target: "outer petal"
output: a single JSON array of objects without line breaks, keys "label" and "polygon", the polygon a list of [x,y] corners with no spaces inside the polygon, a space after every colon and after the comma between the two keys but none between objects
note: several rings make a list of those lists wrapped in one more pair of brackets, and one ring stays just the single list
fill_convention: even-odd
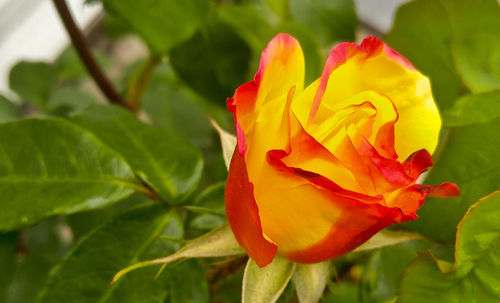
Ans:
[{"label": "outer petal", "polygon": [[256,263],[260,266],[264,266],[270,263],[274,257],[277,249],[276,245],[270,242],[264,238],[262,231],[258,208],[254,198],[253,185],[249,182],[245,163],[242,155],[237,150],[233,155],[231,163],[226,186],[225,197],[227,217],[236,238],[239,243]]},{"label": "outer petal", "polygon": [[[320,81],[312,85],[317,88],[312,99],[310,96],[312,92],[307,90],[309,96],[303,99],[313,101],[301,102],[301,109],[296,111],[302,114],[299,119],[310,123],[314,120],[322,121],[332,113],[338,103],[362,91],[371,90],[386,96],[394,103],[399,114],[399,120],[394,126],[395,148],[400,160],[404,160],[416,150],[425,149],[432,153],[436,148],[441,122],[439,113],[432,97],[429,80],[413,68],[407,60],[382,42],[373,37],[368,37],[359,46],[353,43],[340,43],[330,54]],[[307,111],[307,118],[303,113]]]},{"label": "outer petal", "polygon": [[235,113],[235,117],[246,134],[260,114],[260,110],[263,105],[269,101],[281,96],[286,96],[291,87],[295,86],[297,92],[302,91],[304,83],[305,71],[305,63],[303,53],[299,43],[292,37],[286,34],[278,34],[269,43],[267,47],[262,53],[258,71],[253,80],[239,87],[232,98],[228,99],[228,107],[231,112]]},{"label": "outer petal", "polygon": [[276,251],[276,245],[267,239],[262,231],[259,208],[254,197],[256,187],[261,187],[262,183],[254,184],[250,180],[260,180],[259,176],[265,165],[266,150],[287,143],[282,140],[275,141],[273,137],[262,135],[262,131],[272,128],[278,138],[280,132],[289,132],[286,128],[282,129],[281,115],[284,111],[289,91],[302,90],[305,72],[304,57],[299,43],[289,35],[278,34],[268,45],[262,54],[258,72],[253,80],[239,87],[232,98],[227,101],[228,108],[235,116],[238,144],[231,163],[225,194],[226,206],[229,222],[236,237],[240,244],[258,265],[263,266],[270,263]]}]

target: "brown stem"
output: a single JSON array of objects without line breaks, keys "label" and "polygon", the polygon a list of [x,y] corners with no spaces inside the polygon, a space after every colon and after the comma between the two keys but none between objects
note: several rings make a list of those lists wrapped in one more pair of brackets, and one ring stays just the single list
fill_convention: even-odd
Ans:
[{"label": "brown stem", "polygon": [[74,21],[66,3],[65,0],[52,0],[64,25],[71,39],[74,46],[86,68],[100,89],[110,102],[127,108],[134,112],[137,110],[133,104],[130,104],[123,100],[120,95],[115,89],[110,81],[101,69],[94,58],[82,33]]}]

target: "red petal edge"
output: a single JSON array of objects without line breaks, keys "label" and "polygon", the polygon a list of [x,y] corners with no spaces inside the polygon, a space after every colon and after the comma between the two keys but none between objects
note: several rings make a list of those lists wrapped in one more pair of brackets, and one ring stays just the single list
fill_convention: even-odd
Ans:
[{"label": "red petal edge", "polygon": [[225,192],[225,198],[226,210],[229,223],[238,242],[245,250],[252,259],[261,267],[265,266],[272,261],[277,250],[277,246],[264,238],[261,225],[258,208],[254,197],[253,184],[249,182],[245,161],[237,146],[233,155],[230,166]]}]

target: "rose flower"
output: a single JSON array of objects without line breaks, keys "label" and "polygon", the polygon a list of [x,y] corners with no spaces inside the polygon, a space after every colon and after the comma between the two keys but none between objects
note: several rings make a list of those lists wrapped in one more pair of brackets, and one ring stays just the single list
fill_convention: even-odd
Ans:
[{"label": "rose flower", "polygon": [[416,212],[422,205],[427,195],[444,197],[458,195],[459,191],[455,184],[446,183],[436,186],[416,184],[418,177],[433,164],[431,156],[437,145],[441,124],[440,116],[432,95],[429,80],[415,69],[406,59],[374,37],[368,37],[359,45],[352,43],[341,43],[331,51],[321,77],[304,89],[305,62],[299,42],[289,35],[278,34],[268,45],[262,54],[258,71],[253,81],[243,84],[227,102],[228,108],[234,115],[237,134],[237,146],[232,158],[226,187],[225,198],[228,221],[238,242],[259,266],[264,266],[271,262],[276,253],[295,262],[304,263],[320,262],[340,256],[360,245],[388,225],[417,219]]}]

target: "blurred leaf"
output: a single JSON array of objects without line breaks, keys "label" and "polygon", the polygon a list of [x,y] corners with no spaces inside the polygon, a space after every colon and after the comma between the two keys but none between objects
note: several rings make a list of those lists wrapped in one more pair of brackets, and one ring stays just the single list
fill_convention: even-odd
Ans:
[{"label": "blurred leaf", "polygon": [[2,273],[0,276],[0,302],[7,302],[7,293],[8,287],[14,276],[17,260],[16,261],[17,243],[17,238],[18,234],[14,232],[9,233],[0,234],[0,266]]},{"label": "blurred leaf", "polygon": [[321,301],[323,303],[348,303],[359,302],[359,291],[358,284],[354,283],[350,281],[344,281],[346,280],[335,283],[331,283],[328,292],[324,296]]},{"label": "blurred leaf", "polygon": [[447,13],[442,1],[428,0],[420,0],[411,2],[400,7],[397,12],[391,32],[385,37],[385,41],[392,47],[409,59],[420,71],[429,76],[432,84],[434,96],[441,110],[449,108],[462,91],[460,79],[456,73],[453,62],[449,42],[452,38],[452,30]]},{"label": "blurred leaf", "polygon": [[498,42],[482,42],[487,35],[498,36],[498,28],[500,27],[499,8],[497,1],[493,0],[476,1],[472,0],[442,0],[438,1],[430,0],[417,0],[404,5],[398,10],[392,31],[384,39],[393,47],[409,59],[419,69],[430,77],[433,87],[433,92],[441,110],[451,107],[458,96],[465,92],[458,73],[462,76],[465,83],[474,91],[482,91],[486,88],[495,87],[498,68]]},{"label": "blurred leaf", "polygon": [[[191,229],[196,229],[204,231],[209,230],[216,228],[220,226],[226,221],[225,214],[224,191],[225,193],[225,182],[219,182],[208,187],[197,197],[195,204],[209,210],[210,210],[216,213],[214,214],[207,213],[203,214],[194,216],[189,222],[188,224]],[[224,215],[221,218],[220,214]]]},{"label": "blurred leaf", "polygon": [[[59,56],[54,64],[54,72],[58,82],[63,82],[80,80],[86,77],[90,77],[81,59],[76,51],[73,46],[68,46]],[[94,58],[96,59],[101,69],[106,70],[110,68],[112,64],[112,60],[105,54],[101,52],[97,51],[93,51]]]},{"label": "blurred leaf", "polygon": [[360,285],[362,290],[360,292],[361,298],[360,302],[376,302],[384,303],[394,299],[404,272],[407,266],[413,259],[417,257],[417,250],[425,251],[429,245],[427,245],[421,241],[415,241],[387,247],[384,247],[375,251],[371,256],[364,268]]},{"label": "blurred leaf", "polygon": [[139,194],[135,194],[122,200],[118,203],[106,208],[80,212],[65,216],[65,222],[68,224],[72,231],[74,240],[77,241],[88,233],[113,219],[115,217],[143,203],[150,201],[150,198]]},{"label": "blurred leaf", "polygon": [[112,38],[116,39],[121,38],[121,37],[131,33],[132,29],[125,20],[111,14],[105,14],[103,22],[106,33]]},{"label": "blurred leaf", "polygon": [[148,45],[156,54],[162,54],[166,52],[176,45],[188,39],[194,34],[210,7],[210,2],[207,0],[186,0],[182,1],[168,0],[161,1],[153,0],[134,1],[132,0],[103,0],[104,6],[108,13],[112,14],[120,18],[130,26]]},{"label": "blurred leaf", "polygon": [[[62,257],[69,247],[71,239],[71,234],[65,225],[60,223],[59,218],[52,218],[20,232],[16,245],[19,252],[16,261],[16,269],[12,272],[13,278],[8,288],[7,299],[1,302],[15,303],[20,303],[33,302],[38,292],[46,281],[50,268],[60,261]],[[4,274],[2,267],[2,275]]]},{"label": "blurred leaf", "polygon": [[453,106],[453,107],[443,113],[443,124],[450,127],[467,125],[477,123],[485,123],[500,117],[500,91],[494,91],[492,92],[467,95],[457,100]]},{"label": "blurred leaf", "polygon": [[297,264],[292,279],[294,283],[300,303],[316,303],[321,298],[330,275],[330,265],[329,261],[313,264]]},{"label": "blurred leaf", "polygon": [[443,199],[435,198],[428,198],[422,208],[418,211],[419,219],[415,221],[403,224],[408,228],[430,238],[448,241],[453,241],[455,233],[455,227],[468,208],[474,201],[500,187],[500,157],[498,157],[498,151],[500,147],[500,117],[490,121],[491,122],[450,128],[448,135],[445,139],[446,145],[439,155],[435,165],[431,170],[425,182],[427,184],[438,184],[445,181],[454,182],[459,186],[461,193],[460,197]]},{"label": "blurred leaf", "polygon": [[195,213],[206,214],[210,214],[218,216],[225,216],[225,213],[214,209],[204,207],[188,205],[185,205],[184,208]]},{"label": "blurred leaf", "polygon": [[82,90],[74,87],[68,86],[63,86],[51,91],[50,96],[47,103],[47,112],[54,114],[63,116],[68,114],[74,112],[81,110],[92,105],[102,104],[97,98]]},{"label": "blurred leaf", "polygon": [[[475,33],[473,37],[468,37],[453,43],[452,48],[453,58],[458,72],[465,84],[472,92],[477,93],[500,89],[500,37],[496,31],[495,33],[489,34]],[[500,20],[500,9],[497,9],[496,15]],[[496,28],[500,28],[500,21],[496,24]]]},{"label": "blurred leaf", "polygon": [[320,43],[314,31],[306,25],[289,20],[282,22],[264,6],[253,3],[248,3],[240,5],[221,5],[218,10],[219,18],[231,26],[239,37],[244,40],[251,46],[257,60],[268,43],[273,37],[279,33],[287,33],[293,36],[299,41],[304,52],[306,63],[306,84],[310,83],[320,76],[323,62]]},{"label": "blurred leaf", "polygon": [[323,44],[329,44],[336,41],[353,41],[355,37],[355,31],[357,24],[356,14],[353,0],[339,0],[335,1],[325,0],[290,0],[289,4],[291,13],[293,19],[307,26],[312,31],[318,34]]},{"label": "blurred leaf", "polygon": [[434,260],[430,254],[423,254],[410,264],[402,281],[398,302],[491,302],[498,302],[500,298],[500,290],[498,286],[500,282],[500,224],[500,193],[496,192],[480,200],[472,206],[464,217],[457,229],[456,256],[456,264],[449,265],[439,260]]},{"label": "blurred leaf", "polygon": [[106,206],[142,189],[136,182],[129,166],[119,155],[104,145],[91,134],[63,120],[55,119],[29,119],[0,124],[0,145],[2,149],[0,168],[1,181],[0,188],[2,199],[0,217],[0,231],[18,228],[56,214],[67,214]]},{"label": "blurred leaf", "polygon": [[166,229],[173,235],[182,236],[182,223],[174,212],[169,212],[160,205],[138,207],[118,217],[111,222],[89,234],[53,269],[45,286],[41,291],[37,302],[138,302],[158,302],[167,295],[168,279],[152,283],[152,272],[139,272],[111,286],[109,284],[115,271],[134,262],[148,254],[148,250],[158,235]]},{"label": "blurred leaf", "polygon": [[19,107],[15,104],[2,95],[0,95],[0,123],[8,122],[14,120],[15,120],[21,117],[21,112]]},{"label": "blurred leaf", "polygon": [[320,44],[314,32],[309,29],[308,27],[296,22],[288,22],[281,24],[278,28],[278,32],[288,33],[294,37],[298,40],[303,50],[305,59],[306,74],[305,79],[305,84],[308,85],[318,78],[320,77],[323,67],[323,60],[322,58]]},{"label": "blurred leaf", "polygon": [[120,270],[113,278],[113,284],[131,271],[141,268],[159,264],[165,264],[184,259],[191,258],[217,257],[230,256],[244,254],[244,250],[239,245],[234,237],[231,229],[228,225],[224,225],[200,237],[190,241],[177,252],[166,257],[137,263]]},{"label": "blurred leaf", "polygon": [[283,18],[288,18],[290,13],[290,11],[289,4],[290,6],[289,0],[265,0],[265,1],[270,8]]},{"label": "blurred leaf", "polygon": [[[218,18],[232,27],[235,33],[249,45],[251,46],[256,55],[260,55],[260,54],[267,44],[277,32],[273,29],[278,25],[280,21],[278,17],[273,14],[267,7],[256,3],[245,3],[240,5],[235,5],[223,4],[218,6]],[[282,0],[274,1],[272,0],[268,2],[277,2]]]},{"label": "blurred leaf", "polygon": [[171,63],[177,73],[193,90],[202,95],[215,104],[224,105],[226,98],[232,96],[235,89],[247,80],[248,68],[248,63],[251,57],[251,52],[249,46],[224,23],[217,19],[215,13],[212,13],[200,31],[195,34],[191,39],[175,48],[171,52]]},{"label": "blurred leaf", "polygon": [[243,279],[242,294],[242,303],[273,303],[278,299],[290,280],[297,264],[277,255],[276,255],[271,263],[264,267],[260,267],[251,259],[248,260]]},{"label": "blurred leaf", "polygon": [[376,249],[382,247],[395,245],[404,242],[422,239],[424,238],[420,235],[402,230],[398,231],[393,231],[385,229],[376,234],[367,241],[352,251],[357,252]]},{"label": "blurred leaf", "polygon": [[169,298],[171,303],[183,303],[187,302],[200,303],[209,303],[209,289],[203,268],[197,260],[188,260],[176,266],[169,270],[170,282],[170,294]]},{"label": "blurred leaf", "polygon": [[211,135],[213,132],[210,127],[209,121],[204,110],[203,101],[185,88],[178,84],[174,84],[173,73],[169,65],[158,65],[156,74],[153,78],[150,86],[146,92],[142,100],[142,108],[147,114],[153,125],[170,130],[177,134],[184,136],[192,143],[200,147],[205,147],[211,145]]},{"label": "blurred leaf", "polygon": [[55,69],[47,63],[41,62],[36,62],[20,61],[10,70],[9,79],[9,84],[11,89],[20,96],[20,98],[39,107],[43,108],[48,98],[50,89],[53,84],[55,73]]},{"label": "blurred leaf", "polygon": [[203,164],[201,156],[197,149],[183,139],[169,132],[142,123],[132,114],[124,109],[114,106],[97,106],[88,108],[84,111],[72,117],[72,121],[91,131],[112,148],[122,154],[137,174],[155,190],[163,199],[172,204],[179,203],[193,191],[198,183],[201,173]]}]

